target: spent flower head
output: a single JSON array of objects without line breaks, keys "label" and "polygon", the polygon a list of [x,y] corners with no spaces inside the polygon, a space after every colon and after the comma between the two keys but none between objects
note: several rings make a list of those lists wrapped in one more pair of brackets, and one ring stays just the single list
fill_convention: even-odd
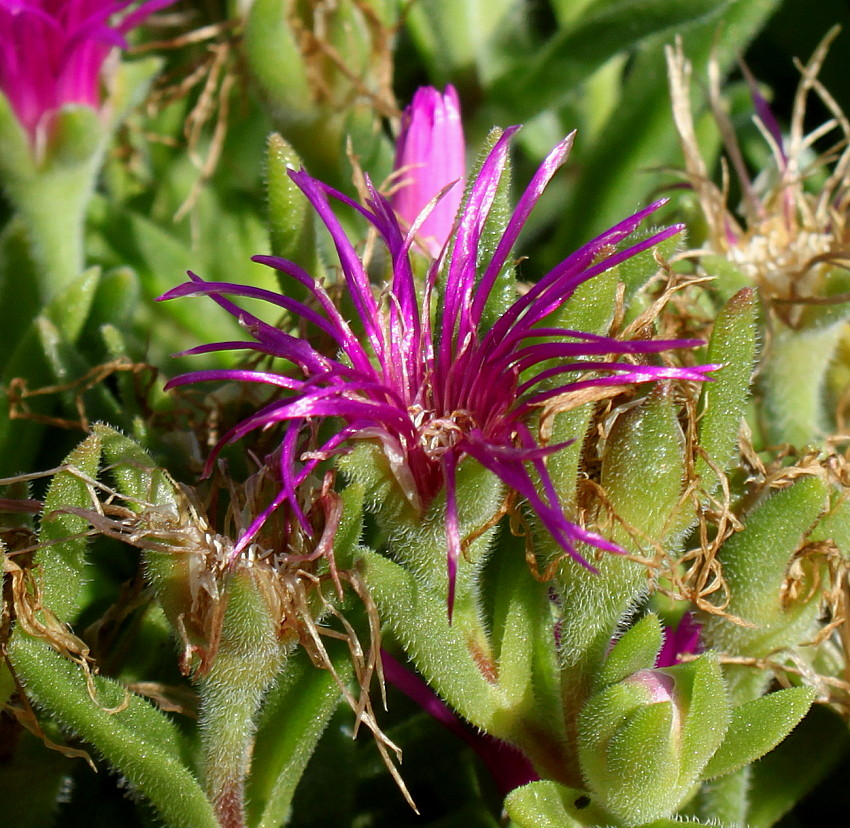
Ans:
[{"label": "spent flower head", "polygon": [[[713,183],[698,145],[690,103],[691,66],[683,54],[681,43],[666,50],[674,119],[684,153],[687,181],[694,191],[707,225],[706,249],[695,253],[724,256],[737,270],[754,283],[786,324],[796,327],[803,305],[823,301],[834,268],[848,268],[850,231],[847,220],[850,197],[850,121],[817,77],[830,43],[838,33],[836,28],[824,38],[806,65],[800,67],[802,76],[795,96],[789,134],[785,135],[747,68],[742,66],[753,100],[754,120],[770,150],[771,163],[752,178],[733,126],[721,99],[719,66],[713,60],[709,65],[709,102],[725,149],[723,186]],[[815,93],[831,113],[831,119],[806,134],[804,124],[810,94]],[[730,165],[741,193],[741,206],[737,211],[728,206]],[[822,153],[815,146],[836,129],[840,134],[836,144]],[[819,187],[811,186],[814,180],[821,180]]]},{"label": "spent flower head", "polygon": [[397,180],[391,203],[400,219],[410,228],[423,211],[430,206],[430,211],[419,227],[419,240],[433,256],[437,255],[450,236],[462,198],[465,175],[465,143],[458,96],[454,86],[448,85],[443,95],[432,87],[423,87],[417,90],[411,103],[403,112],[401,130],[397,141],[394,175]]},{"label": "spent flower head", "polygon": [[155,11],[172,4],[176,0],[146,0],[124,15],[134,0],[0,0],[0,87],[34,144],[41,142],[54,114],[65,104],[79,104],[97,109],[101,102],[102,68],[112,48],[127,49],[126,34]]},{"label": "spent flower head", "polygon": [[[445,492],[450,612],[461,539],[456,482],[459,463],[470,460],[481,464],[526,501],[546,529],[569,554],[584,562],[575,545],[582,542],[617,553],[618,546],[568,520],[544,460],[564,445],[543,445],[532,432],[539,406],[566,391],[671,378],[702,381],[714,366],[683,368],[618,361],[620,355],[649,354],[698,344],[695,340],[628,341],[552,326],[552,315],[566,303],[580,284],[681,231],[679,226],[667,228],[620,250],[618,246],[661,204],[656,203],[625,220],[573,253],[515,300],[489,328],[482,321],[490,297],[533,206],[570,151],[572,135],[559,144],[542,163],[521,198],[491,256],[484,254],[481,237],[508,159],[509,141],[517,128],[509,128],[500,136],[484,161],[456,221],[456,231],[431,266],[423,285],[417,284],[409,256],[414,237],[402,229],[392,205],[370,184],[365,207],[302,171],[290,173],[328,229],[338,255],[348,301],[355,310],[363,334],[356,334],[321,284],[293,262],[265,255],[254,258],[299,282],[309,292],[315,307],[276,293],[237,284],[205,281],[191,272],[190,281],[169,291],[161,298],[208,295],[240,321],[253,339],[203,345],[187,353],[242,349],[279,357],[295,365],[300,375],[248,368],[198,371],[171,380],[170,387],[214,379],[261,383],[280,389],[281,395],[225,433],[213,453],[252,431],[285,422],[286,426],[279,455],[281,493],[254,521],[236,547],[244,549],[274,509],[287,502],[298,512],[296,488],[320,463],[344,451],[353,441],[368,440],[380,446],[399,490],[420,515],[440,492]],[[356,210],[371,224],[388,251],[393,277],[379,291],[371,284],[366,267],[331,206],[332,200]],[[335,342],[339,355],[331,358],[307,341],[271,326],[235,304],[227,295],[264,300],[295,315]],[[320,445],[305,452],[303,438],[314,433],[309,424],[332,419],[340,427]]]}]

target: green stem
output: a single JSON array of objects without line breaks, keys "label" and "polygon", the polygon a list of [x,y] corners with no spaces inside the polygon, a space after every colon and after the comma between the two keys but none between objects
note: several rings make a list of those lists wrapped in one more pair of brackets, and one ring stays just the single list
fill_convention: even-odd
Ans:
[{"label": "green stem", "polygon": [[800,447],[822,439],[831,429],[825,417],[823,398],[826,373],[841,336],[844,324],[834,324],[827,327],[795,331],[784,328],[776,328],[762,363],[760,384],[765,402],[764,431],[767,441],[772,444],[789,443]]},{"label": "green stem", "polygon": [[20,181],[13,180],[9,182],[10,195],[26,227],[34,262],[41,304],[46,304],[82,273],[84,266],[84,218],[99,166],[100,154],[96,152],[91,158],[77,166],[46,170]]},{"label": "green stem", "polygon": [[199,683],[200,707],[200,725],[203,747],[206,791],[222,828],[242,828],[245,824],[244,784],[250,766],[255,730],[255,718],[267,690],[281,667],[282,655],[276,634],[277,630],[261,587],[250,571],[242,571],[235,574],[230,582],[228,599],[218,651],[208,672]]}]

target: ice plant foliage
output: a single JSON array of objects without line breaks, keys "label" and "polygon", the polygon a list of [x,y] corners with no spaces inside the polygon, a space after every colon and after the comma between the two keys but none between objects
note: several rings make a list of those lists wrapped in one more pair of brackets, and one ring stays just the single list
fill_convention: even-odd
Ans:
[{"label": "ice plant foliage", "polygon": [[46,127],[52,114],[65,104],[79,104],[98,109],[101,101],[101,69],[112,48],[127,48],[125,36],[132,28],[140,24],[152,13],[171,4],[176,0],[147,0],[122,16],[133,0],[0,0],[0,88],[34,143]]},{"label": "ice plant foliage", "polygon": [[465,172],[465,143],[457,92],[450,84],[442,95],[433,87],[422,87],[415,94],[411,103],[403,113],[401,130],[397,142],[395,164],[397,183],[391,202],[397,214],[408,226],[412,226],[424,209],[448,187],[450,187],[434,205],[419,228],[419,241],[435,256],[449,237],[461,202]]},{"label": "ice plant foliage", "polygon": [[[675,225],[623,249],[616,249],[660,203],[656,203],[625,220],[576,251],[515,300],[489,329],[482,329],[482,314],[528,215],[572,146],[571,134],[543,162],[520,199],[490,260],[480,261],[482,232],[506,164],[510,139],[517,127],[504,131],[485,160],[457,220],[455,234],[433,263],[420,293],[409,258],[413,235],[404,233],[390,203],[371,186],[365,207],[300,170],[290,174],[324,222],[336,247],[347,294],[364,332],[358,337],[320,284],[293,262],[270,256],[254,257],[303,284],[320,310],[279,294],[231,283],[207,282],[190,272],[190,281],[169,291],[161,298],[208,295],[242,322],[255,341],[233,341],[199,346],[188,354],[240,348],[281,357],[299,368],[304,378],[265,370],[236,369],[197,371],[173,379],[170,387],[214,379],[253,382],[279,387],[282,395],[225,433],[214,452],[254,430],[287,423],[280,451],[281,491],[237,543],[236,553],[248,543],[270,513],[286,500],[299,511],[295,490],[320,462],[344,450],[352,441],[369,440],[380,444],[396,482],[413,508],[421,515],[438,493],[445,491],[450,611],[461,541],[456,480],[458,466],[466,457],[481,464],[525,500],[560,546],[580,561],[579,541],[617,553],[618,546],[568,520],[544,460],[562,445],[541,445],[531,429],[538,405],[573,389],[675,378],[700,381],[713,366],[681,368],[616,361],[617,355],[646,354],[699,344],[694,340],[625,341],[546,325],[582,283],[680,231]],[[371,284],[365,266],[331,206],[331,199],[359,211],[376,230],[392,261],[392,280],[378,292]],[[226,295],[265,300],[288,311],[333,339],[340,354],[336,359],[318,351],[309,342],[271,326],[234,304]],[[305,453],[301,438],[310,422],[329,418],[343,424],[323,445]]]}]

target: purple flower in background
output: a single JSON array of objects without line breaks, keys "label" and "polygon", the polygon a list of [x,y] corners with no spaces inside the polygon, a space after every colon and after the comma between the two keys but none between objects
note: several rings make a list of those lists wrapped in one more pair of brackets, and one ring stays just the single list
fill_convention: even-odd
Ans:
[{"label": "purple flower in background", "polygon": [[665,637],[663,646],[656,660],[656,667],[668,667],[680,663],[682,655],[699,653],[702,649],[700,637],[701,631],[701,626],[695,619],[693,613],[686,612],[674,628],[665,626]]},{"label": "purple flower in background", "polygon": [[417,90],[411,103],[403,112],[401,133],[398,137],[395,164],[398,186],[390,200],[397,214],[409,228],[413,226],[420,213],[447,187],[451,187],[432,207],[431,211],[419,227],[417,237],[429,253],[436,256],[450,236],[462,198],[465,173],[465,144],[458,97],[455,88],[449,84],[442,95],[433,87],[423,87]]},{"label": "purple flower in background", "polygon": [[[452,238],[432,264],[424,285],[417,285],[408,254],[414,238],[403,232],[391,204],[372,187],[365,207],[300,170],[290,174],[324,222],[335,244],[348,297],[364,333],[356,335],[321,285],[294,263],[268,255],[254,258],[299,281],[312,296],[314,307],[260,288],[205,281],[190,272],[190,281],[171,290],[161,298],[207,295],[240,320],[254,341],[234,341],[200,346],[187,354],[242,348],[283,358],[299,369],[285,374],[249,368],[192,372],[170,381],[169,387],[208,380],[231,380],[262,383],[281,389],[281,395],[227,432],[212,454],[251,431],[287,423],[279,455],[282,490],[238,542],[234,555],[245,547],[270,513],[286,500],[300,514],[296,488],[320,462],[344,450],[354,440],[372,440],[381,446],[399,489],[421,515],[439,492],[445,491],[450,614],[461,541],[456,484],[457,467],[466,457],[478,462],[526,500],[543,525],[570,555],[589,566],[575,549],[579,541],[617,553],[620,547],[568,520],[544,460],[564,445],[540,445],[530,424],[540,405],[569,390],[666,379],[702,380],[713,367],[677,368],[615,361],[617,355],[651,353],[699,344],[696,340],[626,341],[546,325],[582,283],[680,231],[680,226],[665,229],[625,249],[616,249],[661,202],[628,218],[569,256],[507,308],[489,329],[481,324],[486,304],[531,210],[572,147],[571,135],[549,154],[524,192],[491,258],[480,261],[483,228],[506,162],[512,128],[505,131],[482,164]],[[330,198],[357,210],[374,226],[392,261],[392,280],[379,291],[371,285],[365,266],[331,207]],[[226,295],[262,299],[288,311],[333,340],[337,358],[316,350],[309,342],[271,326],[234,304]],[[341,426],[324,444],[305,453],[302,437],[308,424],[330,418]]]},{"label": "purple flower in background", "polygon": [[101,69],[112,47],[127,48],[126,33],[141,23],[153,12],[169,5],[176,0],[148,0],[110,25],[110,20],[132,4],[132,0],[0,0],[0,87],[34,143],[38,141],[53,114],[65,104],[80,104],[98,109],[101,98]]}]

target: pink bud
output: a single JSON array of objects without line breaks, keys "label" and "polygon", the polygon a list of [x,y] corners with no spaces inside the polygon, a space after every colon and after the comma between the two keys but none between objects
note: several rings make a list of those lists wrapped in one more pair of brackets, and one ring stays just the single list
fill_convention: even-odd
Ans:
[{"label": "pink bud", "polygon": [[401,131],[397,143],[395,166],[399,186],[392,198],[392,206],[403,222],[412,225],[420,214],[441,191],[449,185],[454,184],[433,207],[419,229],[418,236],[429,254],[436,256],[450,237],[458,209],[462,199],[465,174],[465,145],[457,93],[450,84],[442,95],[432,87],[421,87],[415,94],[412,102],[404,111]]},{"label": "pink bud", "polygon": [[674,694],[675,682],[672,677],[660,671],[644,669],[633,674],[625,681],[629,683],[639,685],[649,692],[649,704],[671,701],[674,701]]}]

